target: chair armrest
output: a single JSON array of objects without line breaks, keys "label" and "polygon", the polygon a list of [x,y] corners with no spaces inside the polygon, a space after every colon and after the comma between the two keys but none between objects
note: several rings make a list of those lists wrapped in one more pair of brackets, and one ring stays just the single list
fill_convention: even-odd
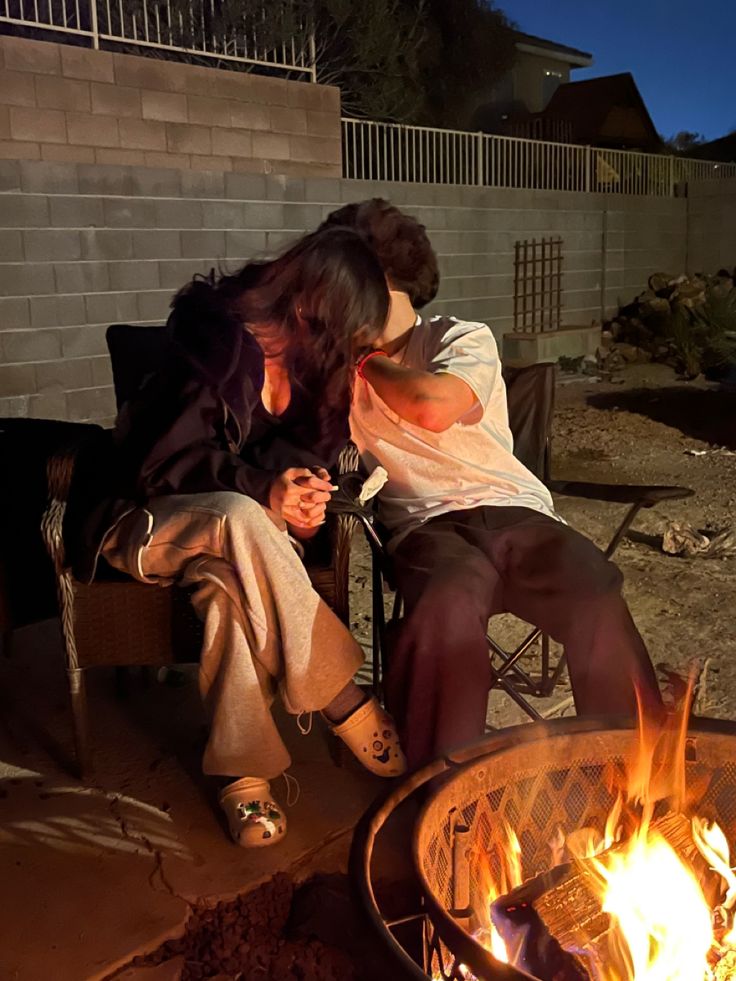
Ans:
[{"label": "chair armrest", "polygon": [[693,496],[694,490],[679,486],[608,484],[591,482],[552,480],[547,482],[548,489],[555,494],[591,500],[624,504],[639,504],[644,507],[650,507],[667,500],[679,500]]}]

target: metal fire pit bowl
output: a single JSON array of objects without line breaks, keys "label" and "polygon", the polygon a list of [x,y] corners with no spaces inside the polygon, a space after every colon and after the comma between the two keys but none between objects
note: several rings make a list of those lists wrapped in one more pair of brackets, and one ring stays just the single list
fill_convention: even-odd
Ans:
[{"label": "metal fire pit bowl", "polygon": [[[361,902],[396,968],[391,980],[429,978],[462,981],[461,963],[481,981],[530,978],[526,973],[497,961],[473,936],[472,909],[480,909],[487,900],[482,894],[479,855],[485,856],[495,877],[499,875],[505,843],[504,822],[516,833],[520,844],[523,878],[531,877],[551,867],[550,845],[559,829],[566,834],[587,825],[603,830],[605,819],[616,797],[611,777],[619,776],[635,749],[636,734],[630,722],[618,720],[566,719],[517,727],[495,734],[414,774],[366,814],[356,830],[351,856],[351,874]],[[414,826],[411,847],[423,903],[425,962],[423,970],[404,951],[377,906],[371,875],[371,860],[377,836],[398,806],[431,782],[432,788]],[[704,719],[689,730],[686,748],[686,769],[689,786],[704,787],[697,809],[700,816],[717,820],[731,842],[736,841],[736,724]]]}]

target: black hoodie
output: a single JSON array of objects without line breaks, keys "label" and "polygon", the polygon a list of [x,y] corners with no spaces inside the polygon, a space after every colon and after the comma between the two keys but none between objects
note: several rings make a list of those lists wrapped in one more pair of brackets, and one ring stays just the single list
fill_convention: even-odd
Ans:
[{"label": "black hoodie", "polygon": [[259,345],[228,310],[214,285],[204,280],[195,282],[176,299],[170,321],[173,331],[172,350],[163,367],[146,379],[137,395],[122,407],[112,432],[101,433],[79,456],[65,526],[65,541],[75,575],[86,583],[94,578],[98,554],[106,533],[125,512],[157,496],[219,491],[240,492],[267,506],[271,484],[278,473],[293,466],[332,466],[347,438],[347,418],[343,432],[333,434],[332,445],[318,457],[313,450],[318,434],[317,408],[295,387],[291,405],[278,421],[263,408],[260,396],[264,378],[264,359]]}]

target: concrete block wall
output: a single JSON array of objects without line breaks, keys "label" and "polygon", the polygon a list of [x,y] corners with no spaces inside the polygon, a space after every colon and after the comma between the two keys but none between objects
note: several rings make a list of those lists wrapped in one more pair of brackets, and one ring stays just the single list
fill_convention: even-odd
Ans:
[{"label": "concrete block wall", "polygon": [[563,236],[565,257],[564,320],[583,326],[640,290],[653,270],[685,268],[685,201],[395,184],[169,169],[27,161],[0,161],[0,414],[110,422],[115,412],[110,369],[104,337],[107,326],[115,322],[160,323],[165,319],[172,294],[196,272],[205,272],[218,263],[234,267],[255,255],[272,253],[315,225],[338,204],[376,195],[388,197],[424,222],[439,253],[443,277],[440,295],[430,311],[489,322],[499,339],[512,327],[514,242],[519,238],[556,234]]},{"label": "concrete block wall", "polygon": [[688,271],[714,273],[720,268],[725,267],[732,271],[736,264],[736,180],[719,180],[693,183],[688,188]]},{"label": "concrete block wall", "polygon": [[53,43],[0,36],[0,158],[150,167],[291,174],[340,177],[341,170],[340,98],[338,88]]}]

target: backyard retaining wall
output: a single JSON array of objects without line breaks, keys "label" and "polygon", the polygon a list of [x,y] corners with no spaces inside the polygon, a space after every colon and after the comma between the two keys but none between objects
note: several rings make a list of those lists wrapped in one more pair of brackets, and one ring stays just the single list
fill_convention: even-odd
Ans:
[{"label": "backyard retaining wall", "polygon": [[353,181],[169,169],[26,161],[0,161],[0,414],[109,422],[115,409],[104,333],[110,322],[163,322],[172,293],[197,271],[206,271],[219,262],[234,266],[255,255],[272,251],[314,226],[337,204],[381,193],[423,220],[439,253],[443,275],[441,292],[431,311],[489,322],[498,338],[513,327],[513,250],[516,239],[560,235],[564,242],[563,321],[569,325],[587,325],[642,290],[651,271],[685,269],[686,200],[403,184],[382,185]]},{"label": "backyard retaining wall", "polygon": [[191,169],[340,177],[341,173],[340,97],[338,88],[75,46],[0,36],[0,158]]},{"label": "backyard retaining wall", "polygon": [[714,274],[722,266],[732,271],[736,265],[736,180],[717,180],[691,184],[688,189],[688,271]]}]

